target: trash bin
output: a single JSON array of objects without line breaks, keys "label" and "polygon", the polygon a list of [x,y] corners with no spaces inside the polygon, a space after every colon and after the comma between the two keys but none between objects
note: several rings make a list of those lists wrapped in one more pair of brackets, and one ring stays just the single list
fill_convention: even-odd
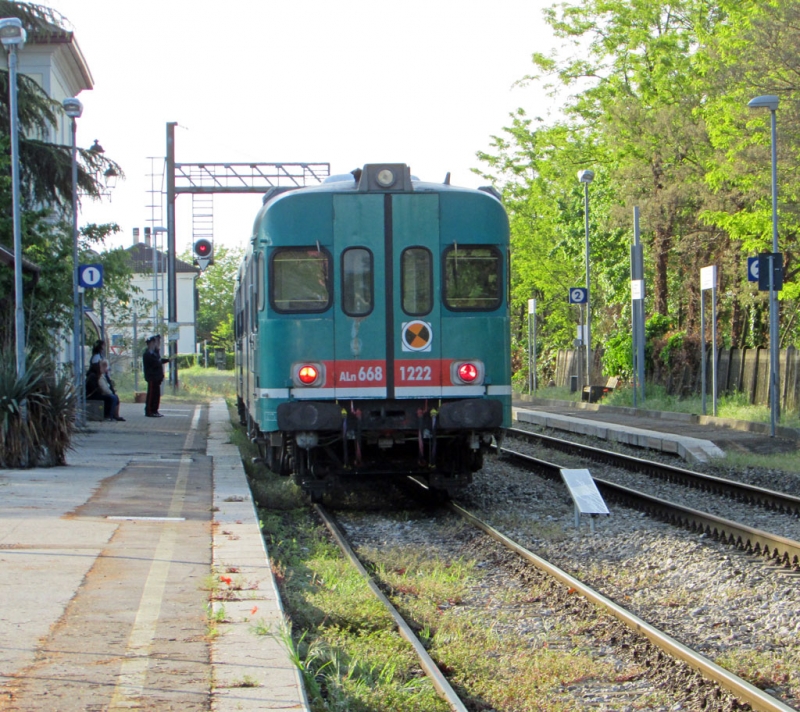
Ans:
[{"label": "trash bin", "polygon": [[570,376],[570,392],[573,393],[577,392],[578,388],[578,377],[577,375],[574,375]]}]

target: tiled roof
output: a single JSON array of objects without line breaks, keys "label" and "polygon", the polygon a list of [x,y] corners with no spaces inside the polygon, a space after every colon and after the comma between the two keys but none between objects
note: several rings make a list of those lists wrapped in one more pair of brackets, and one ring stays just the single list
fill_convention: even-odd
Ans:
[{"label": "tiled roof", "polygon": [[[153,273],[153,248],[142,243],[138,243],[126,249],[131,258],[131,266],[134,273]],[[155,249],[156,269],[157,273],[167,272],[168,257],[166,253]],[[176,273],[200,273],[200,269],[176,257],[175,264]]]}]

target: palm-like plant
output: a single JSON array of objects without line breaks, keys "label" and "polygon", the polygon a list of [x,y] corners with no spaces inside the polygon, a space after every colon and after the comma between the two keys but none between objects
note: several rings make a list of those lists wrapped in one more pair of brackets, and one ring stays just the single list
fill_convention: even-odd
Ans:
[{"label": "palm-like plant", "polygon": [[71,442],[76,404],[74,387],[67,375],[55,376],[51,365],[40,357],[30,357],[25,372],[17,377],[14,356],[10,351],[0,352],[0,468],[12,468],[63,465]]}]

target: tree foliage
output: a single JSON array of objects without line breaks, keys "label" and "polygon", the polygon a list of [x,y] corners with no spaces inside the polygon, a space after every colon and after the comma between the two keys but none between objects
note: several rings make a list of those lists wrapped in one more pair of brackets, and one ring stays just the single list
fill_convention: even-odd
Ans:
[{"label": "tree foliage", "polygon": [[[73,310],[73,231],[70,219],[72,194],[71,147],[50,144],[42,140],[63,116],[62,108],[45,94],[36,82],[22,74],[17,74],[20,163],[21,230],[23,257],[39,268],[38,276],[27,272],[22,276],[27,347],[34,354],[54,354],[57,332],[71,330]],[[124,307],[131,288],[131,272],[125,250],[97,251],[103,248],[106,238],[119,230],[118,225],[90,225],[81,228],[79,238],[79,261],[104,264],[104,298]],[[10,158],[9,73],[0,70],[0,243],[13,253],[13,233]],[[0,17],[20,17],[28,33],[28,41],[72,38],[67,21],[57,12],[41,5],[0,0]],[[122,176],[120,167],[101,153],[81,149],[78,153],[78,191],[81,196],[100,197],[103,190],[102,176],[110,167]],[[15,340],[14,313],[14,270],[4,265],[0,268],[0,348],[8,350]],[[87,290],[86,299],[91,304],[93,290]]]},{"label": "tree foliage", "polygon": [[693,336],[699,332],[699,271],[705,265],[719,265],[719,321],[723,343],[746,346],[763,345],[767,337],[765,315],[766,297],[746,282],[745,257],[768,247],[771,230],[769,179],[769,111],[749,111],[746,101],[759,94],[777,93],[781,98],[779,139],[781,245],[787,267],[782,326],[784,339],[794,340],[799,330],[792,317],[797,298],[797,202],[795,198],[800,133],[797,94],[800,60],[794,50],[800,40],[800,2],[781,0],[734,2],[730,0],[585,0],[551,6],[544,18],[563,45],[551,55],[532,54],[534,71],[519,82],[542,84],[561,104],[560,116],[530,119],[524,109],[516,110],[502,135],[493,137],[493,151],[477,154],[486,167],[482,172],[500,189],[511,219],[514,262],[513,309],[520,343],[526,340],[524,300],[532,296],[540,298],[541,332],[550,348],[570,345],[577,317],[566,305],[566,288],[584,284],[582,187],[574,176],[577,169],[592,168],[596,177],[590,188],[591,299],[594,347],[629,327],[629,258],[634,206],[639,207],[646,258],[647,312],[670,317],[675,329]]},{"label": "tree foliage", "polygon": [[[233,319],[234,297],[237,274],[244,251],[240,248],[230,248],[223,245],[216,245],[214,256],[214,263],[201,273],[197,280],[198,306],[196,314],[196,331],[198,341],[206,340],[217,346],[232,350],[233,346]],[[180,257],[191,264],[193,258],[188,252]]]}]

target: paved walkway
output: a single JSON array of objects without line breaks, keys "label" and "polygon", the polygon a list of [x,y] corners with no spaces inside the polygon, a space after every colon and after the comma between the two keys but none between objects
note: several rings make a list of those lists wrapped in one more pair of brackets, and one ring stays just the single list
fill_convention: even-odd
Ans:
[{"label": "paved walkway", "polygon": [[164,419],[146,419],[137,406],[123,405],[124,423],[97,423],[79,437],[67,467],[0,471],[0,710],[238,710],[309,709],[299,676],[278,638],[284,618],[237,449],[228,443],[230,423],[223,401],[210,406],[185,404],[163,408]]}]

